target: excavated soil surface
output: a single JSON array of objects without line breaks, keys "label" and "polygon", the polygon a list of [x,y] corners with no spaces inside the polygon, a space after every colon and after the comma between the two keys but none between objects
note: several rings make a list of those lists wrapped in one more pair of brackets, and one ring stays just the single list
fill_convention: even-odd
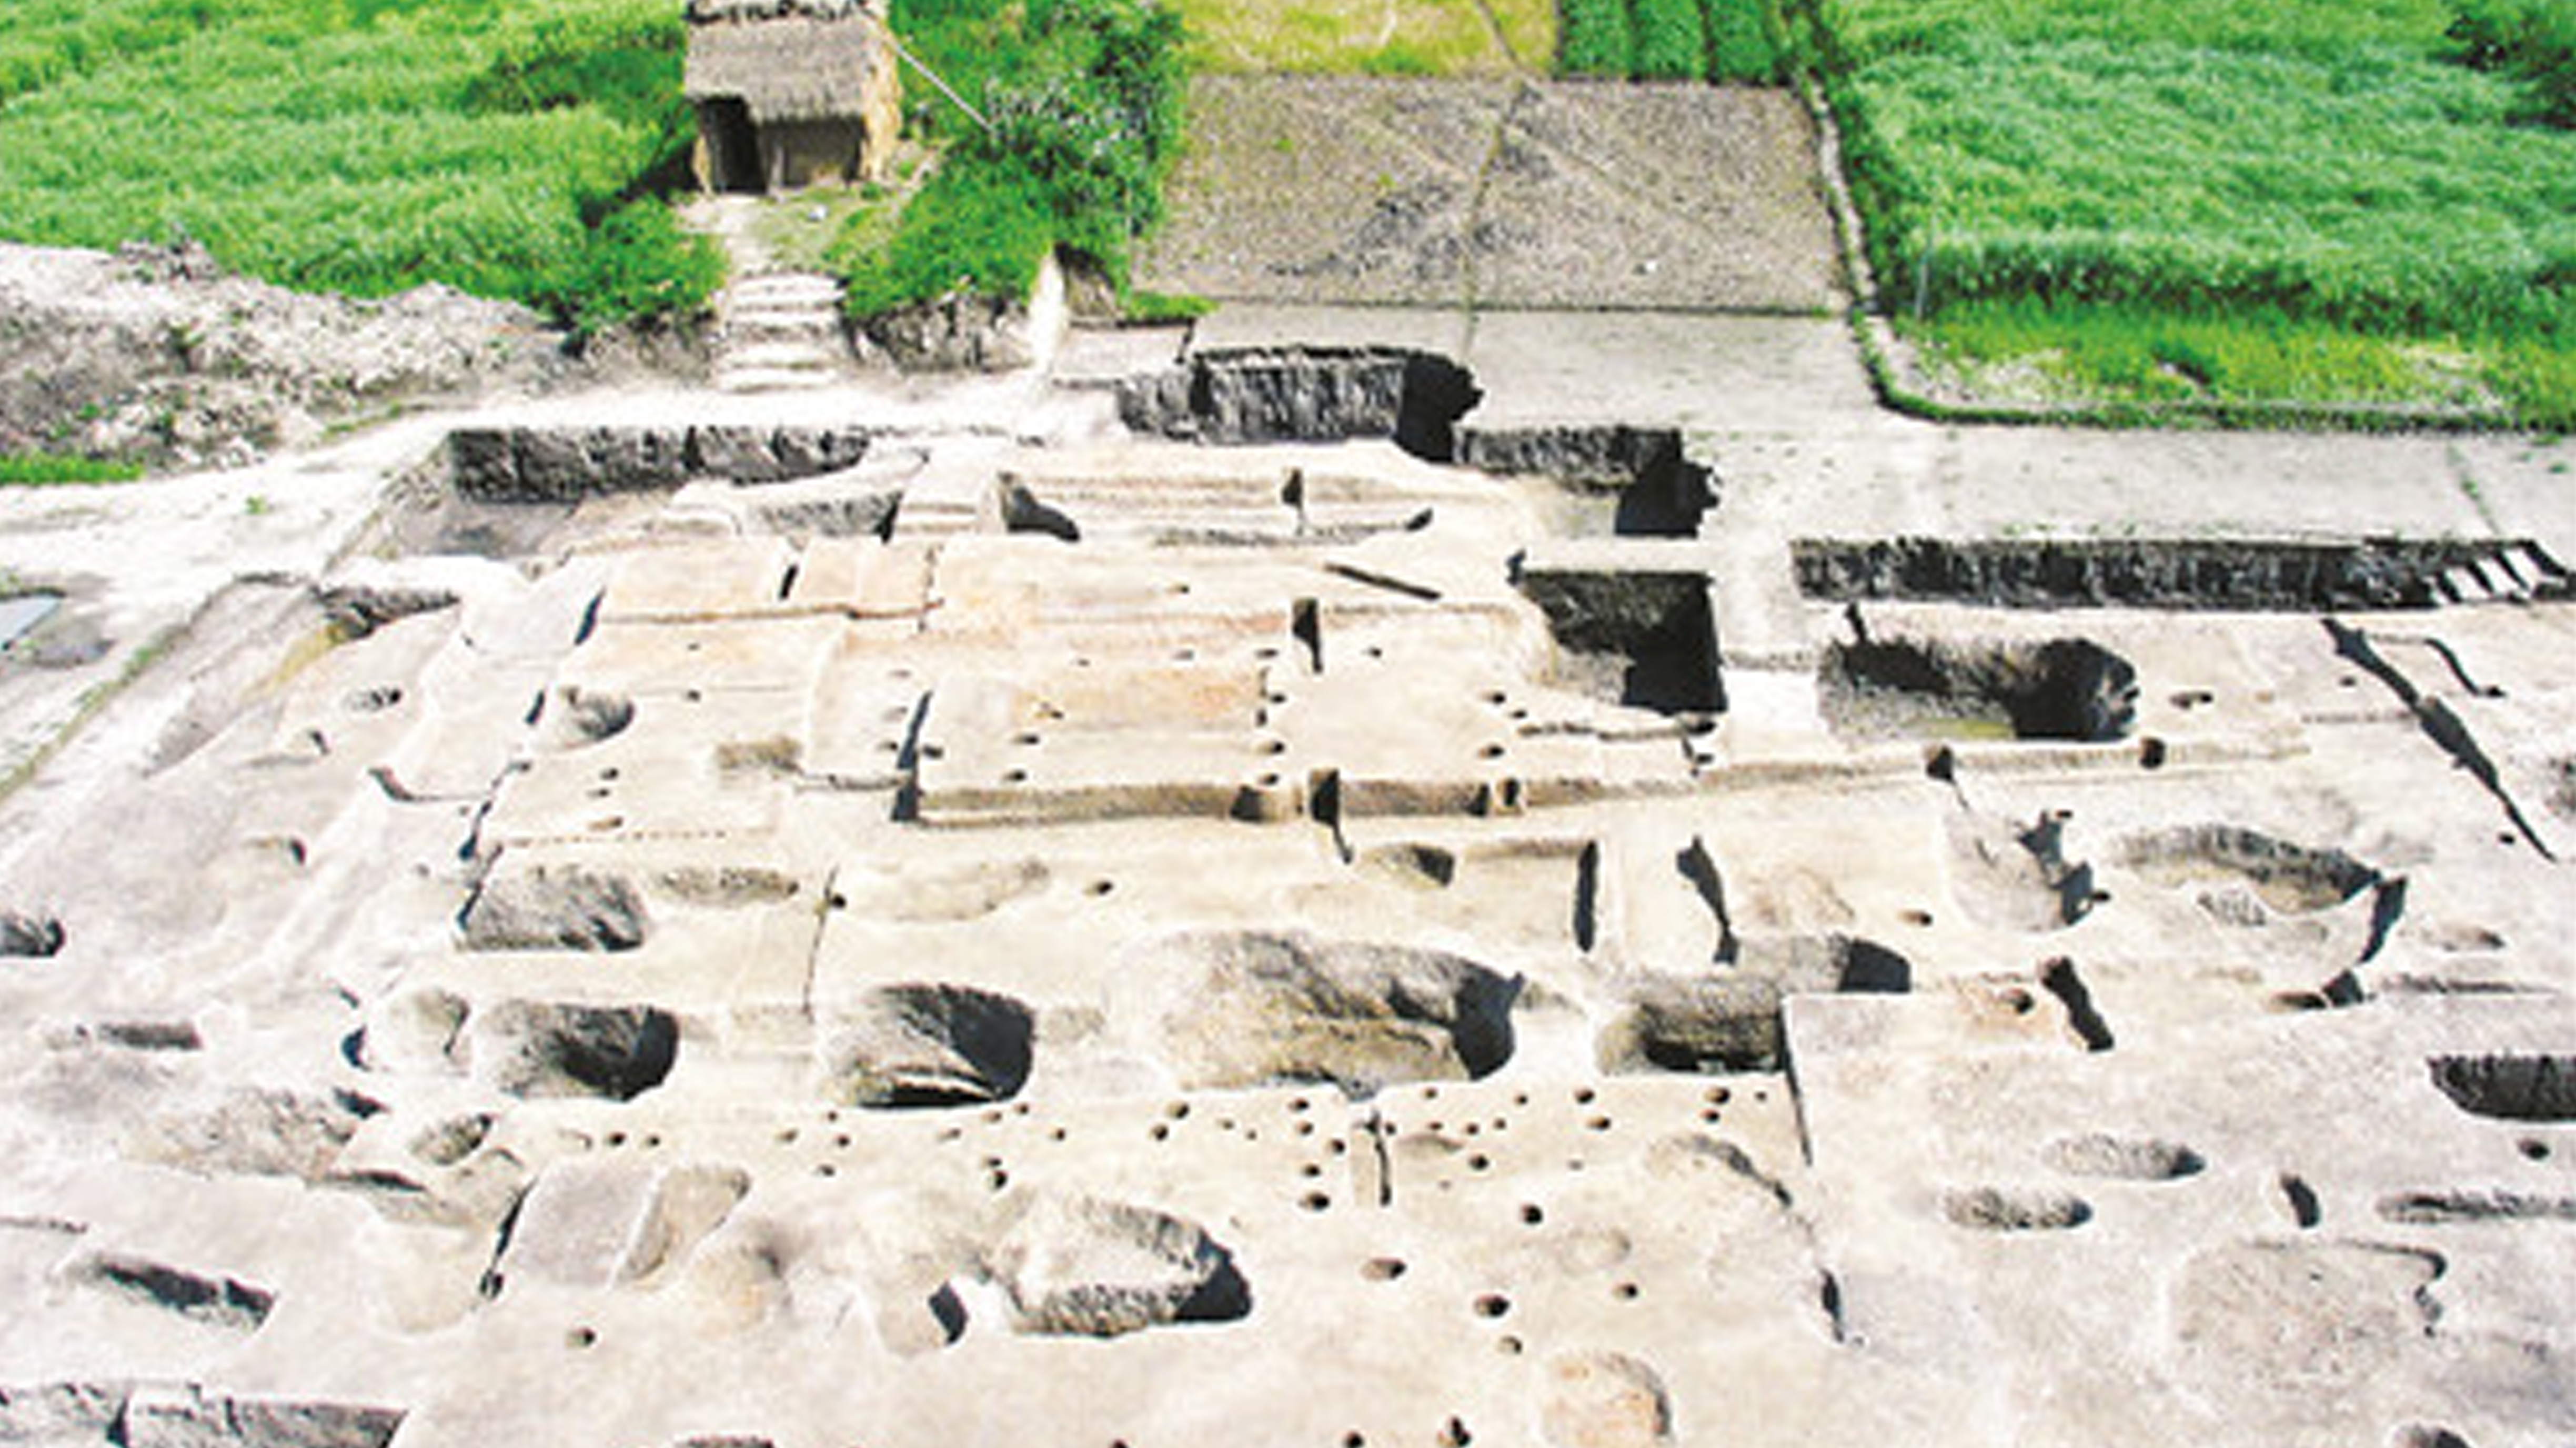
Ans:
[{"label": "excavated soil surface", "polygon": [[1149,248],[1141,284],[1221,299],[1482,308],[1820,312],[1840,299],[1831,225],[1817,185],[1812,122],[1789,92],[1707,86],[1209,76],[1194,83],[1192,147],[1173,181],[1170,218]]},{"label": "excavated soil surface", "polygon": [[[1602,480],[1491,476],[1370,442],[1229,448],[1125,441],[1048,445],[664,417],[645,425],[464,429],[435,459],[471,528],[386,517],[369,554],[314,578],[243,578],[61,767],[0,808],[0,1442],[213,1445],[1456,1444],[2561,1443],[2576,1435],[2576,1335],[2562,1283],[2576,1196],[2566,776],[2568,603],[2433,593],[2398,612],[2244,613],[1805,594],[1789,548],[1733,581],[1704,544],[1734,522],[1722,487],[1657,528],[1566,537],[1563,497]],[[1586,460],[1676,486],[1668,452],[1639,443],[1562,450]],[[1797,647],[1731,654],[1745,590]]]}]

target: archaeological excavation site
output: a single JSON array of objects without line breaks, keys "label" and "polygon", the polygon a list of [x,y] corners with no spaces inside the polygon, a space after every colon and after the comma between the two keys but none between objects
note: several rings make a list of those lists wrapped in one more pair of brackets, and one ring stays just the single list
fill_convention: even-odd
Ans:
[{"label": "archaeological excavation site", "polygon": [[[0,1446],[163,1448],[2563,1448],[2576,1443],[2576,504],[2564,440],[2508,431],[2155,430],[1899,416],[1875,391],[1810,114],[1790,90],[1226,75],[1202,83],[1201,131],[1139,282],[1211,304],[1185,323],[1027,317],[965,376],[898,372],[845,328],[830,277],[737,275],[713,371],[404,403],[143,483],[0,488]],[[720,190],[884,157],[801,111],[770,31],[692,69]],[[317,310],[296,341],[184,380],[201,404],[355,332]],[[136,306],[102,260],[55,290]],[[458,374],[499,346],[401,344]],[[389,335],[457,298],[372,313]],[[802,12],[701,4],[702,20]]]},{"label": "archaeological excavation site", "polygon": [[[2455,532],[2144,528],[2034,539],[1924,490],[1917,532],[1781,457],[1898,462],[1884,423],[1810,439],[1529,417],[1452,357],[1359,344],[1204,350],[1049,406],[1090,422],[1052,440],[938,422],[445,422],[317,572],[225,570],[182,633],[8,802],[0,1440],[51,1445],[1821,1444],[2565,1444],[2576,1434],[2568,1308],[2576,1190],[2568,864],[2576,849],[2576,607],[2545,543]],[[149,610],[71,579],[10,652],[21,707]],[[1962,437],[1933,472],[2027,466]]]}]

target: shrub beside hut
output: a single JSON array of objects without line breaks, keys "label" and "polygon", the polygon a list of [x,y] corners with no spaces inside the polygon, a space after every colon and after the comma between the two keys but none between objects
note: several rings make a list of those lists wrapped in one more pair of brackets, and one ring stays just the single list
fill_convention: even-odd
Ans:
[{"label": "shrub beside hut", "polygon": [[883,180],[900,134],[900,89],[895,46],[883,0],[688,0],[689,37],[683,90],[696,109],[700,128],[694,166],[700,186],[709,191],[778,192],[815,184]]}]

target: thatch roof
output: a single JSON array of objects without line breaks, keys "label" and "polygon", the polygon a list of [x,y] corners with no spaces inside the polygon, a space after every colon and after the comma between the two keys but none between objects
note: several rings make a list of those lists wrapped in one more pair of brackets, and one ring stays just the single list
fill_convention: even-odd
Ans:
[{"label": "thatch roof", "polygon": [[[757,123],[858,117],[866,113],[865,81],[875,70],[873,50],[888,43],[879,21],[860,17],[855,4],[848,19],[820,20],[797,14],[758,22],[728,22],[694,25],[690,31],[683,90],[689,98],[740,97]],[[779,4],[782,0],[699,0],[709,4]],[[787,0],[796,5],[815,5],[822,0]]]}]

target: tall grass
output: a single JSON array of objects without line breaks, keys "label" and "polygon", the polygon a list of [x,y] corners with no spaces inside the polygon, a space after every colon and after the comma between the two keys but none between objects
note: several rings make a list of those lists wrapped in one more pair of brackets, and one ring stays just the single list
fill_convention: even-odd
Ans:
[{"label": "tall grass", "polygon": [[1564,74],[1652,80],[1698,80],[1775,85],[1782,77],[1785,35],[1772,0],[1561,0],[1558,69]]},{"label": "tall grass", "polygon": [[832,257],[848,283],[847,304],[854,314],[869,315],[959,291],[1014,301],[1026,296],[1046,255],[1059,247],[1094,263],[1124,292],[1133,244],[1161,217],[1163,181],[1179,146],[1184,84],[1181,26],[1174,14],[1147,0],[912,0],[894,13],[910,45],[952,86],[977,104],[980,122],[944,98],[915,96],[921,132],[947,141],[938,171],[906,208],[889,243],[876,223],[855,221]]},{"label": "tall grass", "polygon": [[[2306,346],[2330,329],[2404,345],[2351,350],[2386,357],[2466,350],[2472,372],[2537,415],[2564,369],[2534,360],[2576,345],[2576,135],[2528,123],[2531,86],[2508,65],[2484,72],[2455,63],[2454,11],[2442,0],[2280,0],[2261,7],[2217,0],[1815,0],[1808,34],[1837,112],[1880,286],[1895,309],[1988,354],[2011,333],[2063,366],[2089,359],[2107,387],[2255,387],[2268,375],[2281,396],[2308,397],[2323,384],[2279,354],[2254,366],[2129,365],[2181,329],[2236,317],[2231,356],[2256,357],[2250,337],[2271,329]],[[2380,398],[2391,377],[2348,366],[2334,372],[2352,398]],[[2411,374],[2419,396],[2448,386],[2454,368]],[[2460,0],[2470,6],[2509,6],[2522,0]]]},{"label": "tall grass", "polygon": [[1708,63],[1705,32],[1699,0],[1632,0],[1634,50],[1629,74],[1640,79],[1702,79]]},{"label": "tall grass", "polygon": [[2338,64],[2302,58],[2083,41],[1897,56],[1871,69],[1859,113],[1884,185],[1881,243],[1913,300],[1930,307],[1977,297],[2043,295],[2194,306],[2269,305],[2367,327],[2512,326],[2540,322],[2566,311],[2565,279],[2576,266],[2576,152],[2557,136],[2506,125],[2513,98],[2506,84],[2453,66],[2395,64],[2386,52],[2368,50]]},{"label": "tall grass", "polygon": [[37,13],[0,54],[0,86],[20,86],[0,110],[0,237],[31,243],[104,247],[185,232],[234,268],[287,285],[375,296],[430,281],[543,306],[580,325],[699,307],[721,274],[706,245],[681,235],[647,194],[651,177],[668,175],[693,134],[678,88],[679,12],[657,0],[411,0],[397,8],[378,0],[106,0],[84,21],[53,0],[25,0]]},{"label": "tall grass", "polygon": [[1709,51],[1707,77],[1713,81],[1760,85],[1778,84],[1785,76],[1786,38],[1781,19],[1770,0],[1703,0]]},{"label": "tall grass", "polygon": [[1559,68],[1562,73],[1583,76],[1628,77],[1635,55],[1635,36],[1627,0],[1560,0]]},{"label": "tall grass", "polygon": [[2526,119],[2561,128],[2576,127],[2576,7],[2565,0],[2453,0],[2457,15],[2445,33],[2463,62],[2477,68],[2510,74],[2530,82],[2533,94],[2521,113]]}]

